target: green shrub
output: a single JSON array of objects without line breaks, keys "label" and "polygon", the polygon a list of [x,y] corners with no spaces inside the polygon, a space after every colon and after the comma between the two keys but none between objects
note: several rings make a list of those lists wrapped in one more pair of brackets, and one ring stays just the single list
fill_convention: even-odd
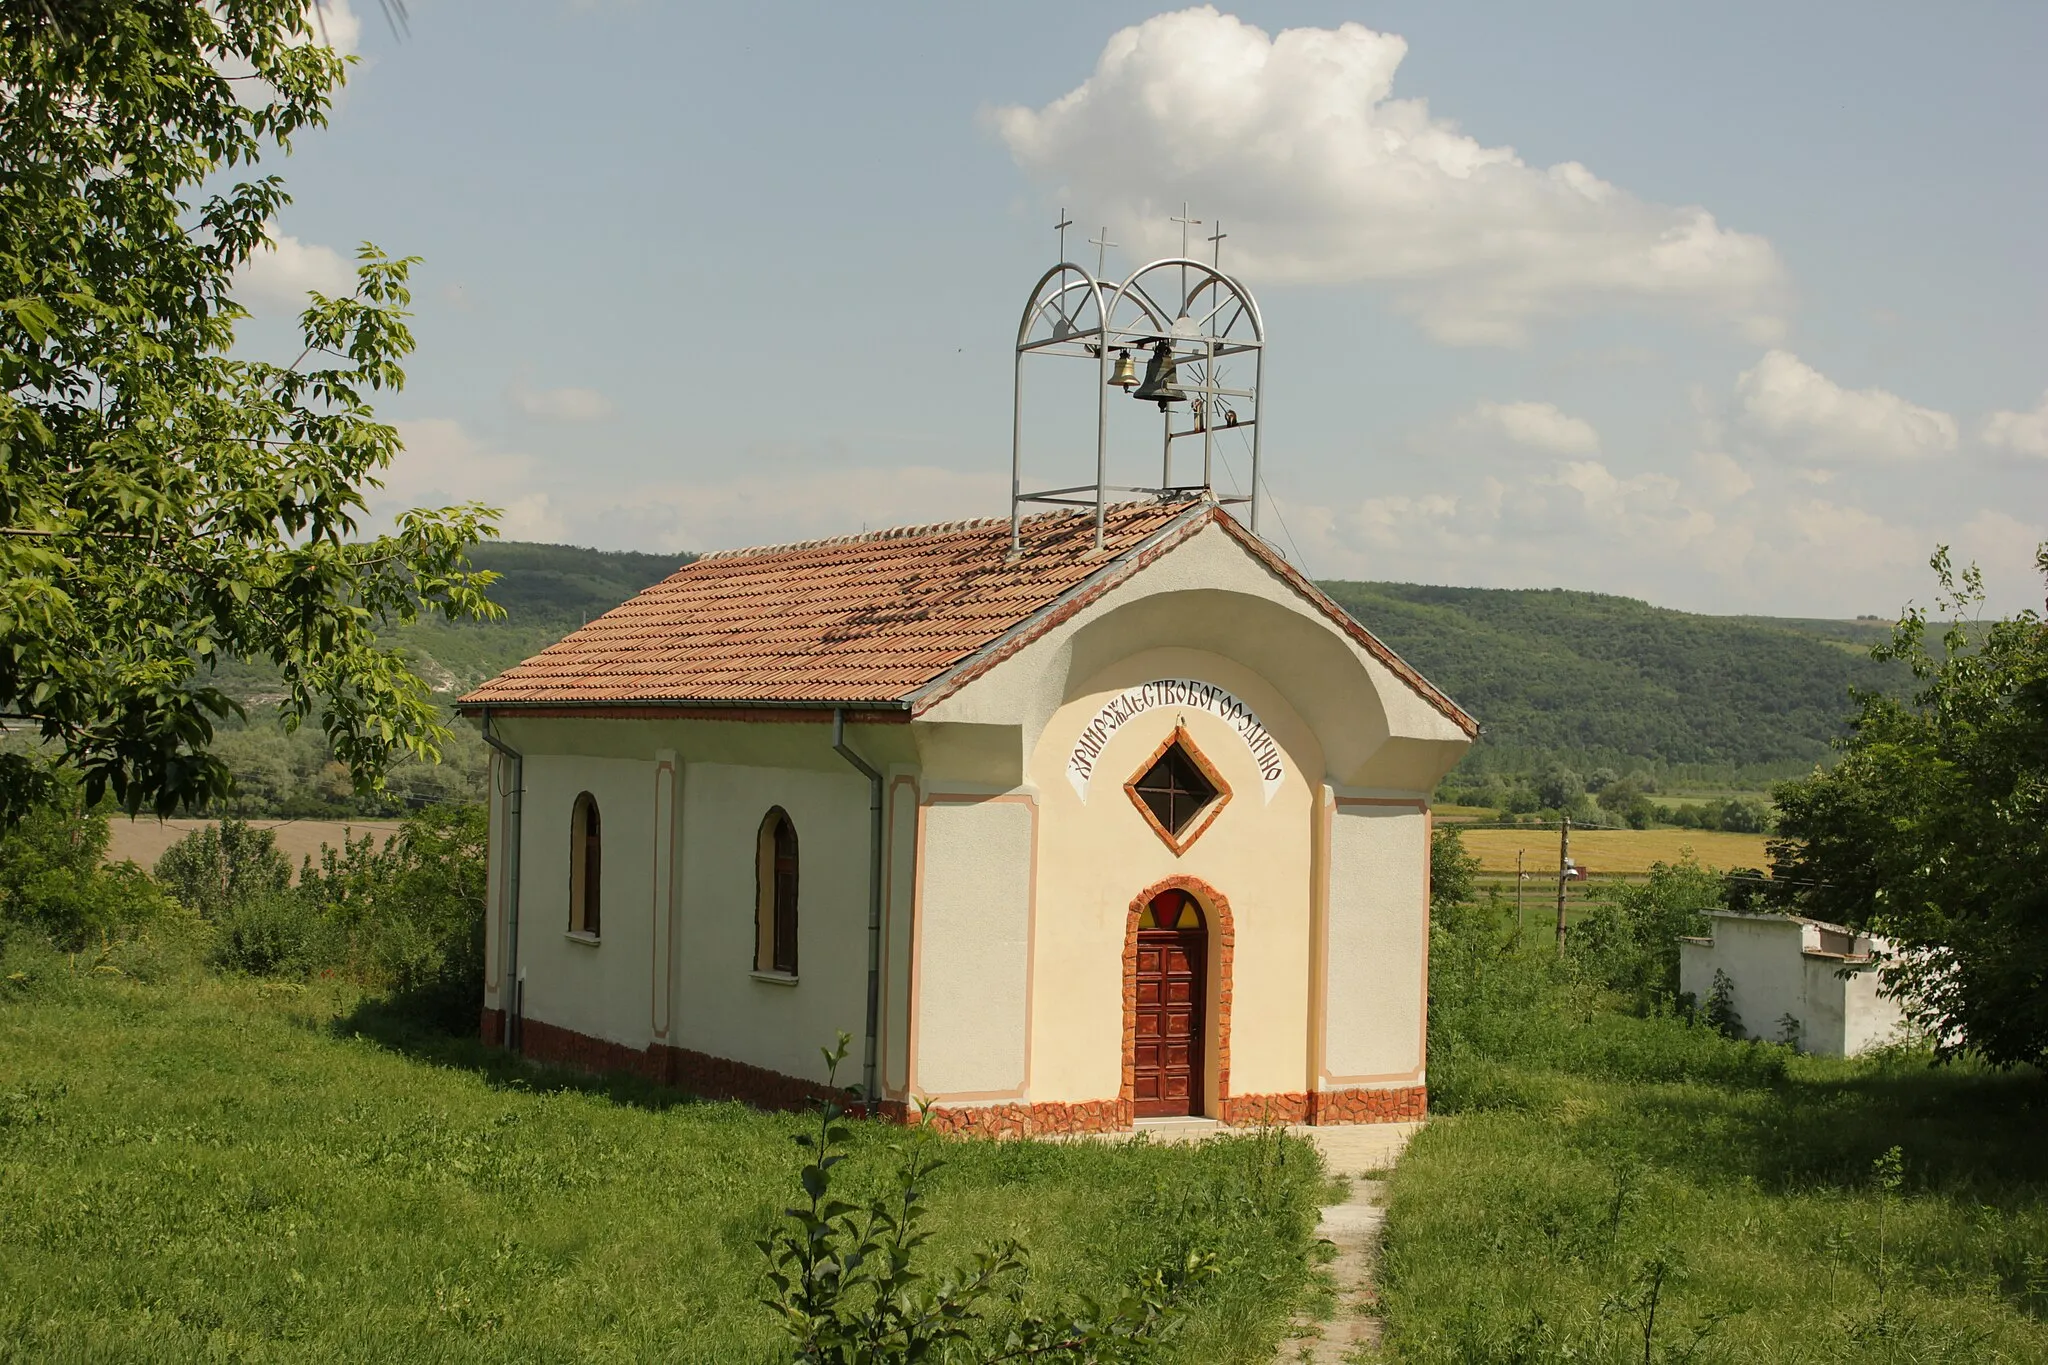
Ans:
[{"label": "green shrub", "polygon": [[343,973],[348,967],[348,936],[320,913],[317,905],[292,889],[249,896],[221,908],[212,918],[214,936],[210,961],[225,970],[268,976],[304,976]]},{"label": "green shrub", "polygon": [[330,973],[394,995],[408,1012],[442,1027],[470,1028],[481,1005],[488,825],[483,805],[430,807],[408,818],[399,833],[379,846],[373,835],[323,849],[318,862],[307,858],[296,884],[270,833],[230,819],[187,836],[159,861],[159,875],[176,887],[180,898],[203,908],[214,927],[211,960],[219,968],[256,975],[303,977]]},{"label": "green shrub", "polygon": [[488,830],[486,807],[476,804],[429,807],[407,818],[399,833],[378,849],[369,835],[338,850],[325,848],[319,865],[307,864],[300,877],[300,894],[347,939],[347,966],[358,979],[399,996],[410,1011],[444,1027],[472,1028],[481,1007]]},{"label": "green shrub", "polygon": [[44,938],[63,950],[72,951],[162,917],[167,905],[159,889],[132,862],[108,867],[103,862],[109,839],[108,818],[102,809],[87,807],[76,783],[59,783],[49,788],[48,799],[30,808],[19,822],[0,837],[0,938],[16,932]]},{"label": "green shrub", "polygon": [[1444,825],[1433,829],[1431,841],[1430,898],[1433,913],[1470,900],[1476,888],[1480,859],[1466,850],[1460,829],[1454,825]]},{"label": "green shrub", "polygon": [[1642,1016],[1674,1006],[1678,994],[1679,938],[1708,933],[1707,911],[1723,906],[1726,883],[1720,875],[1687,856],[1675,864],[1655,863],[1647,881],[1600,888],[1593,909],[1573,928],[1569,941],[1571,963],[1587,980],[1620,996],[1629,1009]]},{"label": "green shrub", "polygon": [[275,848],[275,833],[231,818],[190,833],[167,849],[154,868],[156,880],[188,907],[209,918],[230,913],[243,902],[285,893],[291,884],[291,866],[284,854]]}]

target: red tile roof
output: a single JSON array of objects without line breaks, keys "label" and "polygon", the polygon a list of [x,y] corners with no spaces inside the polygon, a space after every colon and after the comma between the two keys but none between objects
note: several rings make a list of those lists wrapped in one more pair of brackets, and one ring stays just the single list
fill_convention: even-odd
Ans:
[{"label": "red tile roof", "polygon": [[1021,556],[1011,559],[1008,518],[919,527],[707,555],[462,698],[464,706],[617,702],[900,703],[910,693],[1178,521],[1200,522],[1206,504],[1119,503],[1107,511],[1104,553],[1095,554],[1093,512],[1054,512],[1024,519]]},{"label": "red tile roof", "polygon": [[[460,699],[462,707],[628,705],[879,706],[902,710],[935,701],[1180,541],[1215,520],[1343,630],[1471,734],[1477,724],[1212,502],[1120,503],[1107,509],[1102,553],[1093,552],[1093,511],[1052,512],[1021,522],[1022,553],[1011,558],[1008,518],[949,523],[707,555]],[[950,673],[940,687],[913,696]]]}]

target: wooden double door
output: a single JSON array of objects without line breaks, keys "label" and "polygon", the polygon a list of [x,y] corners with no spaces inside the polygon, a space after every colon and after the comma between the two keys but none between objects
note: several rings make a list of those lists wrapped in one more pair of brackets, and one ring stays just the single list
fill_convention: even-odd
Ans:
[{"label": "wooden double door", "polygon": [[1198,1115],[1204,1113],[1206,1068],[1207,928],[1201,908],[1190,894],[1178,890],[1162,893],[1141,914],[1137,937],[1134,989],[1135,1025],[1132,1042],[1134,1112],[1139,1117]]}]

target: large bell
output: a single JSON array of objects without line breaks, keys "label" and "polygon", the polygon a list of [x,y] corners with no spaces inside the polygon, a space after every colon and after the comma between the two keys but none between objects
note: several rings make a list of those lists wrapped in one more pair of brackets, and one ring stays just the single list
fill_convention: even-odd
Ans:
[{"label": "large bell", "polygon": [[1116,356],[1113,372],[1108,381],[1108,385],[1123,388],[1127,393],[1139,383],[1129,351],[1119,350]]},{"label": "large bell", "polygon": [[1170,345],[1165,339],[1156,343],[1143,381],[1131,396],[1157,402],[1163,412],[1170,403],[1186,401],[1186,395],[1177,384],[1177,368]]}]

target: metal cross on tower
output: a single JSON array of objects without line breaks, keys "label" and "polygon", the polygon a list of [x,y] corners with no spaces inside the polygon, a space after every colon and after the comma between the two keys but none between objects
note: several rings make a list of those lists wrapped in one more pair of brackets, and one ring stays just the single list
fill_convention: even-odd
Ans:
[{"label": "metal cross on tower", "polygon": [[1058,235],[1059,248],[1058,259],[1062,261],[1066,260],[1064,246],[1064,233],[1067,228],[1073,226],[1073,221],[1067,216],[1067,212],[1063,206],[1060,212],[1060,221],[1055,224],[1055,230]]},{"label": "metal cross on tower", "polygon": [[1102,227],[1098,238],[1088,239],[1089,243],[1098,247],[1098,265],[1096,277],[1099,281],[1103,276],[1106,263],[1106,250],[1119,245],[1108,239],[1106,225]]},{"label": "metal cross on tower", "polygon": [[1221,221],[1217,219],[1216,226],[1216,232],[1206,239],[1212,243],[1214,249],[1212,264],[1220,269],[1220,243],[1227,238],[1228,234],[1223,231]]},{"label": "metal cross on tower", "polygon": [[1169,220],[1181,224],[1182,245],[1180,255],[1184,258],[1188,256],[1189,240],[1189,228],[1202,225],[1202,220],[1191,218],[1191,205],[1184,201],[1182,216],[1171,216]]}]

